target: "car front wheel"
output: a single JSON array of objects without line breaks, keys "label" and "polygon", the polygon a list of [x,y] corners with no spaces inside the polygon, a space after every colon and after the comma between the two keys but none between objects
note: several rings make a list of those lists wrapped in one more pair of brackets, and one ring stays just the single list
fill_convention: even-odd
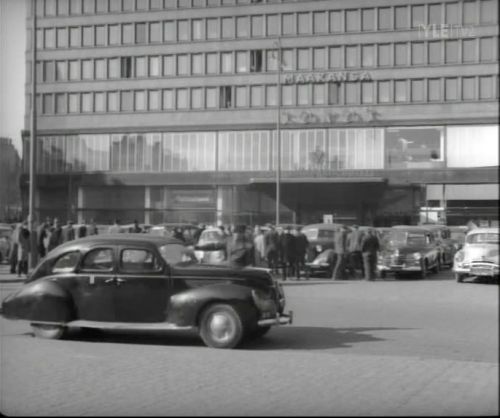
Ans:
[{"label": "car front wheel", "polygon": [[464,281],[465,275],[459,273],[455,273],[455,278],[458,283],[462,283]]},{"label": "car front wheel", "polygon": [[32,323],[31,325],[33,332],[37,338],[52,339],[61,339],[65,335],[66,329],[65,327],[57,325],[40,324],[36,323]]},{"label": "car front wheel", "polygon": [[206,345],[213,348],[234,348],[241,342],[244,334],[244,326],[242,316],[234,305],[224,304],[214,304],[205,309],[202,314],[199,326],[200,330],[200,336]]}]

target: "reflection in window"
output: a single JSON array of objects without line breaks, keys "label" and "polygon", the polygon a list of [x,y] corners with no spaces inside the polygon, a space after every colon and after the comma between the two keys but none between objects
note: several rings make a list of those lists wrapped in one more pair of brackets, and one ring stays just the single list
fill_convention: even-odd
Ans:
[{"label": "reflection in window", "polygon": [[218,158],[220,171],[241,171],[270,170],[271,140],[269,131],[254,131],[252,132],[221,132],[219,135],[219,154]]},{"label": "reflection in window", "polygon": [[208,132],[202,133],[187,133],[163,134],[163,171],[211,171],[215,170],[215,133]]},{"label": "reflection in window", "polygon": [[[447,141],[446,154],[447,167],[494,167],[499,165],[499,143],[498,139],[499,133],[499,129],[498,125],[485,125],[481,126],[448,126],[446,134]],[[481,146],[476,145],[481,143]]]},{"label": "reflection in window", "polygon": [[434,167],[436,162],[443,162],[443,129],[439,127],[419,128],[387,128],[385,134],[385,141],[387,164],[387,168],[427,168]]}]

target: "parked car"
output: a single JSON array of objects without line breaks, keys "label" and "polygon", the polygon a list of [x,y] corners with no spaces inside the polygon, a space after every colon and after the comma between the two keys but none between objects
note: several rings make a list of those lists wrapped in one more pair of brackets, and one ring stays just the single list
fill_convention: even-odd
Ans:
[{"label": "parked car", "polygon": [[307,261],[311,262],[322,252],[327,249],[330,249],[334,247],[334,231],[342,224],[332,223],[319,223],[315,224],[310,224],[303,227],[302,231],[308,239],[309,245],[307,256]]},{"label": "parked car", "polygon": [[336,256],[333,249],[331,248],[325,250],[318,254],[314,260],[310,262],[306,262],[305,269],[306,277],[326,277],[331,278],[335,264]]},{"label": "parked car", "polygon": [[9,259],[11,244],[13,230],[10,225],[2,225],[0,228],[0,263],[7,262]]},{"label": "parked car", "polygon": [[469,230],[468,226],[463,225],[459,225],[461,226],[451,226],[449,227],[450,231],[450,237],[453,242],[456,250],[457,251],[463,247],[465,240],[466,235]]},{"label": "parked car", "polygon": [[379,253],[378,260],[378,271],[383,278],[389,273],[394,273],[397,277],[404,273],[409,273],[418,274],[422,278],[426,278],[430,270],[439,271],[440,267],[440,250],[434,234],[431,230],[420,226],[393,226],[389,234],[387,244]]},{"label": "parked car", "polygon": [[184,241],[187,245],[194,245],[200,232],[200,228],[196,225],[188,223],[162,223],[164,224],[155,225],[150,228],[148,232],[153,235],[168,237],[173,237],[176,229],[180,230],[182,233]]},{"label": "parked car", "polygon": [[387,245],[388,241],[388,239],[391,229],[390,227],[376,227],[375,229],[379,238],[379,243],[380,241],[381,248],[383,248]]},{"label": "parked car", "polygon": [[494,278],[498,280],[499,274],[499,228],[477,228],[468,232],[465,238],[465,242],[461,250],[457,252],[454,259],[453,270],[457,282],[463,282],[466,277],[475,276]]},{"label": "parked car", "polygon": [[226,260],[226,237],[219,228],[210,227],[203,230],[200,235],[198,242],[194,245],[194,253],[199,262],[212,264],[215,263],[220,263]]},{"label": "parked car", "polygon": [[3,317],[30,321],[35,336],[54,339],[62,338],[70,327],[108,329],[149,330],[197,330],[206,346],[218,348],[234,348],[244,339],[255,338],[267,332],[271,326],[292,323],[292,313],[284,314],[285,298],[282,287],[263,269],[203,265],[196,262],[194,254],[179,240],[144,234],[109,234],[88,237],[65,243],[50,252],[37,266],[21,288],[5,298],[2,304]]},{"label": "parked car", "polygon": [[440,254],[440,262],[441,266],[446,266],[452,268],[454,256],[457,250],[455,245],[455,241],[451,237],[451,232],[449,227],[445,225],[437,224],[424,224],[423,227],[430,229],[434,233],[435,237],[435,241],[439,244]]}]

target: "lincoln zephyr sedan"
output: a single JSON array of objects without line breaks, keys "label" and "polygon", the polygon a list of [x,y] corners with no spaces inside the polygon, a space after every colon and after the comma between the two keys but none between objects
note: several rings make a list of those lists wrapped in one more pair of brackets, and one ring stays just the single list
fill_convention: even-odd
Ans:
[{"label": "lincoln zephyr sedan", "polygon": [[499,228],[476,228],[467,233],[464,244],[461,250],[456,253],[454,260],[453,270],[457,282],[463,282],[465,278],[473,276],[478,277],[486,277],[498,280],[499,274]]},{"label": "lincoln zephyr sedan", "polygon": [[192,252],[181,242],[172,238],[142,234],[117,234],[92,236],[68,242],[51,251],[38,265],[20,290],[5,298],[2,304],[2,313],[5,318],[30,321],[35,336],[54,339],[62,338],[70,327],[131,330],[196,330],[207,346],[217,348],[234,348],[243,341],[264,335],[272,326],[292,323],[292,312],[284,313],[285,299],[282,287],[271,276],[267,270],[226,265],[211,265],[198,263]]}]

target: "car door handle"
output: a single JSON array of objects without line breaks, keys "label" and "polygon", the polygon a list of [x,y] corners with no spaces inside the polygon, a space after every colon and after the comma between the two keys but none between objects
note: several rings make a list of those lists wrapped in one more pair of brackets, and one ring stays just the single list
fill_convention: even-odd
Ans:
[{"label": "car door handle", "polygon": [[107,279],[103,282],[108,283],[114,283],[116,279],[115,277]]}]

